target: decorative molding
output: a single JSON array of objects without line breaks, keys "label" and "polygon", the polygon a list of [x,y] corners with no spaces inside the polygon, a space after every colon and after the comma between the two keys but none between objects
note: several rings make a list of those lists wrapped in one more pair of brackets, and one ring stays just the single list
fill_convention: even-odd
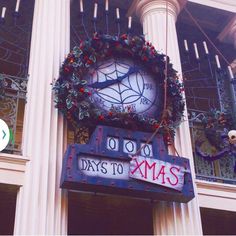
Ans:
[{"label": "decorative molding", "polygon": [[29,160],[28,158],[17,155],[8,154],[4,153],[0,153],[0,183],[13,185],[22,186],[24,181],[24,177],[26,164]]},{"label": "decorative molding", "polygon": [[[151,10],[152,9],[156,8],[153,6],[157,5],[159,12],[161,8],[160,6],[162,6],[162,11],[165,11],[166,7],[166,1],[162,0],[160,1],[154,0],[156,1],[150,0],[133,0],[133,1],[126,15],[129,16],[135,15],[135,12],[139,17],[140,15],[140,9],[144,6],[146,7],[151,6]],[[175,18],[181,10],[185,4],[186,4],[187,0],[168,0],[169,11],[176,16],[175,17]]]},{"label": "decorative molding", "polygon": [[199,202],[200,207],[215,209],[230,211],[232,211],[236,212],[236,203],[235,205],[236,197],[236,186],[234,185],[225,184],[213,182],[204,181],[200,180],[196,180],[197,189]]},{"label": "decorative molding", "polygon": [[[136,13],[140,18],[141,22],[143,22],[143,19],[147,13],[149,16],[150,14],[155,13],[166,13],[166,1],[164,0],[144,0],[137,2],[137,3],[135,7]],[[168,12],[169,14],[174,16],[175,20],[177,20],[177,17],[179,13],[185,4],[186,4],[187,0],[168,0]]]},{"label": "decorative molding", "polygon": [[0,163],[3,162],[11,164],[15,164],[24,165],[25,167],[26,162],[30,160],[29,159],[25,157],[23,157],[19,155],[10,154],[4,153],[0,153]]}]

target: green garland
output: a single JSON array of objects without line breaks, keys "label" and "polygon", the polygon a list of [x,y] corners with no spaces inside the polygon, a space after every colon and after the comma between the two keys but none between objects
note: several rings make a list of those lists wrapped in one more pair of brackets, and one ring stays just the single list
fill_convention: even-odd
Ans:
[{"label": "green garland", "polygon": [[167,96],[167,110],[161,115],[159,119],[154,119],[133,113],[132,111],[124,112],[117,111],[114,109],[109,111],[105,111],[96,107],[92,102],[90,98],[91,94],[91,90],[87,84],[85,77],[89,70],[97,61],[106,60],[112,57],[130,57],[143,63],[149,71],[155,75],[157,80],[162,84],[164,90],[164,83],[165,55],[159,54],[150,43],[145,41],[143,37],[126,35],[126,34],[119,37],[106,35],[100,35],[96,33],[91,39],[81,42],[78,47],[74,47],[65,60],[60,70],[60,75],[53,87],[55,94],[55,102],[56,106],[66,117],[69,122],[75,126],[86,125],[95,126],[102,123],[108,125],[127,127],[135,129],[140,129],[146,131],[152,131],[159,127],[161,120],[165,120],[166,127],[160,127],[160,132],[164,133],[168,128],[168,133],[174,134],[174,130],[180,124],[184,109],[184,103],[182,95],[183,86],[179,81],[176,72],[172,67],[168,61]]},{"label": "green garland", "polygon": [[235,129],[235,125],[233,121],[233,118],[231,113],[225,113],[215,109],[211,109],[205,116],[202,120],[202,122],[204,126],[204,132],[210,144],[219,149],[219,150],[223,148],[224,148],[225,143],[223,142],[224,136],[227,136],[228,132],[233,129]]}]

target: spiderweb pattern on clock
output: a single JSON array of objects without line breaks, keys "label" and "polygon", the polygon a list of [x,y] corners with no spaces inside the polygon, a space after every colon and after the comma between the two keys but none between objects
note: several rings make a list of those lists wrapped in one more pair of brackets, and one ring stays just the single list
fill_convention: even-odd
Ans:
[{"label": "spiderweb pattern on clock", "polygon": [[[97,104],[101,109],[107,110],[115,110],[119,112],[133,112],[141,114],[149,115],[153,115],[157,108],[157,97],[158,89],[155,82],[150,74],[143,68],[134,61],[129,59],[110,58],[109,60],[97,63],[94,68],[91,69],[91,75],[89,83],[98,85],[97,88],[92,89],[93,96],[91,97],[91,101]],[[105,87],[99,85],[108,83],[110,85]]]}]

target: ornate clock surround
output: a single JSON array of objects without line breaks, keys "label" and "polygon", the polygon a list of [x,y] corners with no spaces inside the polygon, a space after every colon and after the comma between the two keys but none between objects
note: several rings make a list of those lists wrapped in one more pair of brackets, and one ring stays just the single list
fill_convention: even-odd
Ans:
[{"label": "ornate clock surround", "polygon": [[[55,100],[56,106],[66,117],[69,122],[74,126],[84,125],[89,126],[94,126],[101,124],[124,128],[140,130],[150,132],[158,128],[160,133],[164,134],[167,132],[173,135],[175,128],[179,126],[183,113],[184,107],[184,103],[182,95],[183,85],[180,83],[176,72],[168,60],[167,85],[167,104],[165,112],[163,109],[163,105],[159,105],[157,111],[157,116],[151,117],[144,114],[138,114],[128,109],[121,111],[114,109],[106,110],[98,108],[91,98],[93,91],[89,85],[87,80],[89,72],[97,61],[104,61],[110,58],[129,58],[140,62],[146,70],[152,74],[157,86],[164,90],[165,70],[165,55],[159,54],[151,44],[145,41],[143,37],[127,35],[116,36],[102,35],[95,33],[91,39],[82,41],[78,47],[74,47],[65,60],[60,70],[60,76],[54,84],[53,88],[55,92]],[[159,100],[164,101],[163,93],[160,93]],[[160,126],[161,120],[165,120],[165,126]]]}]

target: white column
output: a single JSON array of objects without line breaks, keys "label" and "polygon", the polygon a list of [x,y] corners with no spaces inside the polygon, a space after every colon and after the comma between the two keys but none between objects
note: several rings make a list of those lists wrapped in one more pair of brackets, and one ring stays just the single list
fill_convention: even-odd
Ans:
[{"label": "white column", "polygon": [[67,234],[67,193],[59,188],[60,179],[64,146],[65,129],[63,125],[63,118],[54,107],[52,88],[51,84],[54,78],[58,77],[60,65],[69,51],[70,7],[70,1],[66,0],[35,0],[35,4],[31,44],[29,71],[29,80],[23,132],[23,155],[30,159],[26,167],[26,172],[24,185],[20,188],[17,199],[16,213],[14,234],[46,235]]},{"label": "white column", "polygon": [[[173,66],[178,72],[181,78],[181,64],[175,23],[178,15],[181,9],[186,2],[186,0],[142,0],[137,1],[136,12],[140,19],[143,26],[143,30],[146,40],[150,41],[159,52],[166,54],[166,40],[167,42],[167,54],[170,58],[171,63],[173,63]],[[175,234],[179,235],[188,234],[202,234],[201,220],[198,201],[197,197],[196,186],[194,186],[195,192],[195,198],[187,204],[173,203],[161,202],[156,204],[153,210],[154,228],[154,234]],[[176,134],[175,143],[176,148],[181,156],[189,158],[191,165],[191,170],[193,175],[193,179],[195,178],[193,162],[192,149],[188,122],[184,121],[181,125]],[[187,113],[185,108],[184,118],[187,119]],[[167,41],[166,38],[166,29],[167,33]],[[168,2],[168,6],[167,8],[166,2]],[[166,25],[166,19],[168,20]]]}]

